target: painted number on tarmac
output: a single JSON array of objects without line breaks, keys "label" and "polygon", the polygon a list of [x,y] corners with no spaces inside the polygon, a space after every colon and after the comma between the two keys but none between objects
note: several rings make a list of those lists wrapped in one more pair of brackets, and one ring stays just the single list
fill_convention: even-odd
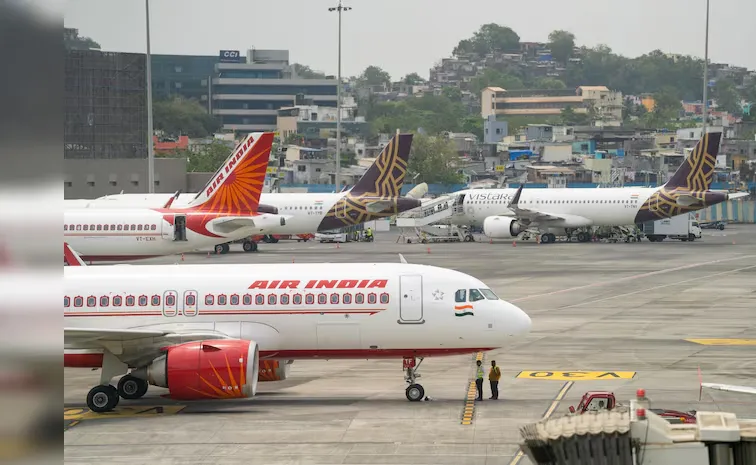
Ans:
[{"label": "painted number on tarmac", "polygon": [[110,412],[102,413],[95,413],[85,407],[81,408],[64,408],[64,420],[86,420],[143,416],[166,415],[176,414],[186,407],[182,405],[162,405],[160,406],[128,407],[118,408]]},{"label": "painted number on tarmac", "polygon": [[515,377],[526,379],[539,379],[565,381],[598,380],[627,379],[631,379],[635,377],[636,372],[622,371],[522,371]]}]

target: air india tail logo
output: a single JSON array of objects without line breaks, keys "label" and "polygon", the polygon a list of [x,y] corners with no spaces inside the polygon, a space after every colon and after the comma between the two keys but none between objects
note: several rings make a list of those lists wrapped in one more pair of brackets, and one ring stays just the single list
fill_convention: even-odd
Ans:
[{"label": "air india tail logo", "polygon": [[456,305],[454,306],[455,312],[455,316],[459,317],[468,316],[473,316],[473,306],[470,304],[466,304],[462,305]]}]

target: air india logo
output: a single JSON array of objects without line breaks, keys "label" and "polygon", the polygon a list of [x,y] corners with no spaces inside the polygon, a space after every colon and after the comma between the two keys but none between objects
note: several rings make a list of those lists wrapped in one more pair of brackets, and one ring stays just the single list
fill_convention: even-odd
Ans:
[{"label": "air india logo", "polygon": [[455,305],[454,310],[455,308],[455,316],[459,317],[468,316],[473,316],[473,306],[470,304],[466,304],[462,305]]}]

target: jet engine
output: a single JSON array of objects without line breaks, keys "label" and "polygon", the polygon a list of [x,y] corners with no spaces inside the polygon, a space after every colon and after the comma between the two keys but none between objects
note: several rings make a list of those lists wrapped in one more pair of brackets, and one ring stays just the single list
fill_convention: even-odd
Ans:
[{"label": "jet engine", "polygon": [[255,342],[247,340],[224,339],[214,340],[196,341],[169,347],[165,353],[154,360],[148,366],[132,371],[130,375],[147,380],[152,385],[168,388],[171,399],[183,400],[245,398],[255,396],[259,374],[259,348]]},{"label": "jet engine", "polygon": [[290,366],[293,360],[260,360],[259,365],[259,373],[258,380],[262,382],[286,380],[290,371]]},{"label": "jet engine", "polygon": [[483,229],[485,235],[493,239],[506,239],[513,238],[519,235],[524,229],[521,224],[514,219],[509,217],[499,216],[489,216],[484,220]]}]

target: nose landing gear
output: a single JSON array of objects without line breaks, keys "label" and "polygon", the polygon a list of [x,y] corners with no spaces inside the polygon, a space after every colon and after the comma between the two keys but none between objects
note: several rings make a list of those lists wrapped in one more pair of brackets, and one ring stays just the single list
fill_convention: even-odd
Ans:
[{"label": "nose landing gear", "polygon": [[406,389],[406,396],[409,401],[415,402],[420,401],[426,398],[424,389],[421,385],[416,383],[416,379],[422,376],[417,371],[424,358],[422,357],[418,357],[419,361],[417,363],[415,357],[405,357],[403,360],[403,367],[405,371],[405,380],[409,385]]}]

